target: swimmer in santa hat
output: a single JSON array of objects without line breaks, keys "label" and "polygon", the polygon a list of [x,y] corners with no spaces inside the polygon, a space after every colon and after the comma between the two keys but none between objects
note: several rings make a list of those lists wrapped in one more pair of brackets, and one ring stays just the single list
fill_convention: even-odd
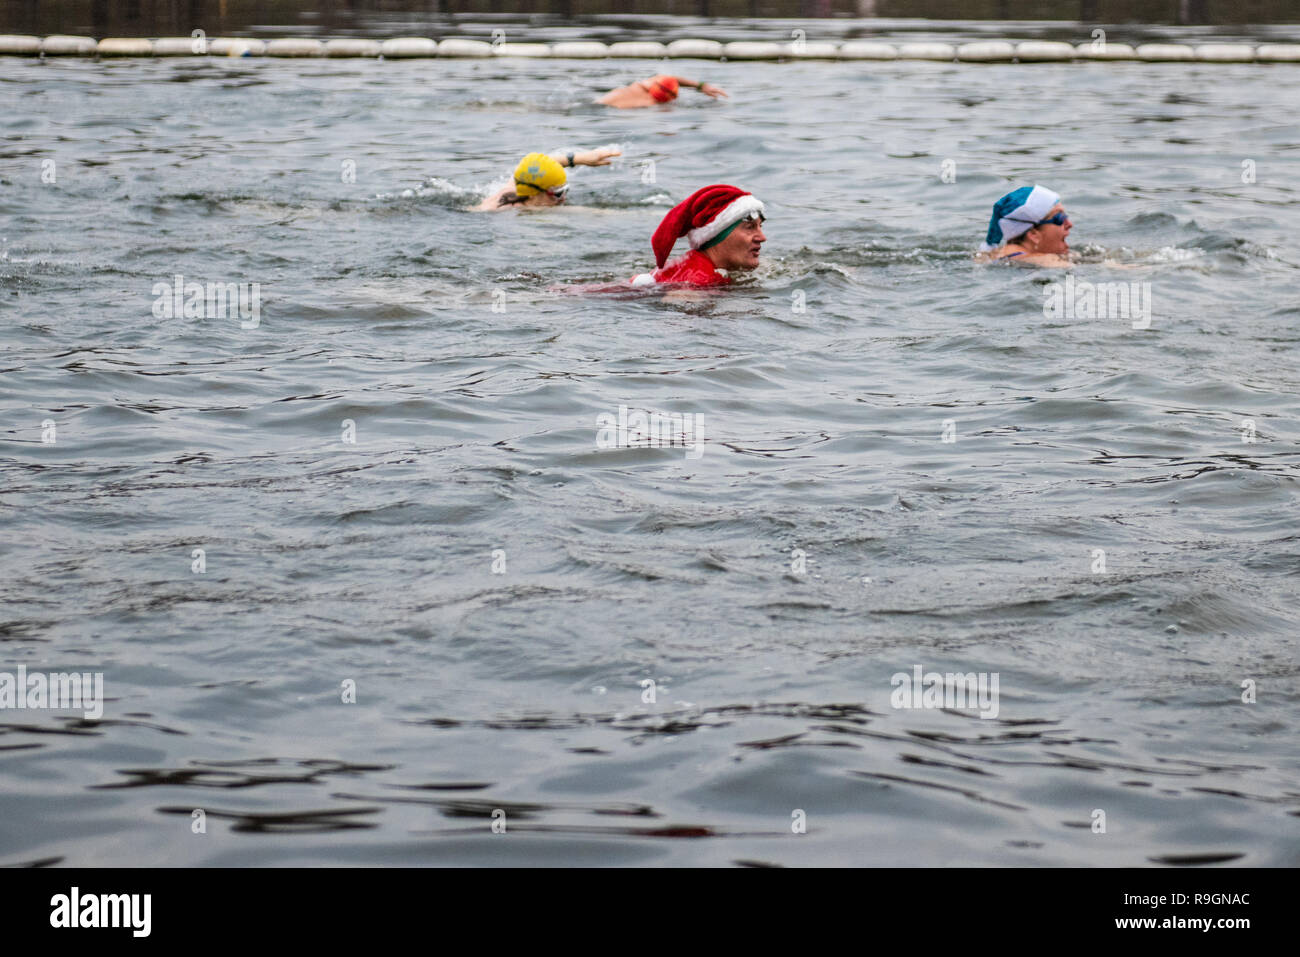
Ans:
[{"label": "swimmer in santa hat", "polygon": [[[637,275],[631,281],[632,286],[645,286],[657,283],[678,283],[696,286],[724,285],[732,280],[720,270],[748,270],[758,267],[761,244],[767,240],[761,228],[765,218],[763,203],[751,194],[732,185],[716,184],[701,188],[668,212],[653,235],[652,244],[658,268],[654,272]],[[686,237],[692,249],[686,256],[671,263],[667,262],[676,240]]]},{"label": "swimmer in santa hat", "polygon": [[670,75],[658,75],[608,92],[596,102],[618,108],[639,108],[669,103],[677,99],[679,87],[694,88],[711,98],[728,97],[727,93],[719,87],[708,83]]}]

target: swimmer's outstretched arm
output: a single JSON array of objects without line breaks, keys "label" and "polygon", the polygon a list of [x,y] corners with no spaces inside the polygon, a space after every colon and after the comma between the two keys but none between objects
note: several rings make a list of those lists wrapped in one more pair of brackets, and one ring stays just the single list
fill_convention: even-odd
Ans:
[{"label": "swimmer's outstretched arm", "polygon": [[679,86],[694,88],[700,92],[712,98],[725,97],[730,96],[722,88],[704,81],[694,81],[680,76],[676,78]]},{"label": "swimmer's outstretched arm", "polygon": [[1069,258],[1056,254],[1042,253],[1040,254],[1032,254],[1013,260],[1014,263],[1047,268],[1069,268],[1075,264]]},{"label": "swimmer's outstretched arm", "polygon": [[[1077,264],[1072,259],[1055,254],[1038,254],[1013,260],[1013,263],[1030,265],[1049,268],[1070,268]],[[1099,265],[1115,269],[1138,269],[1143,268],[1148,264],[1119,262],[1112,259],[1105,259]]]},{"label": "swimmer's outstretched arm", "polygon": [[662,302],[681,302],[685,303],[706,301],[710,299],[709,294],[701,290],[687,287],[678,287],[666,291],[662,296]]},{"label": "swimmer's outstretched arm", "polygon": [[1031,266],[1036,267],[1059,268],[1068,268],[1075,265],[1070,258],[1050,253],[1022,253],[1009,256],[996,256],[989,252],[981,252],[976,254],[975,261],[982,263],[1004,263],[1019,267]]},{"label": "swimmer's outstretched arm", "polygon": [[592,150],[566,151],[550,154],[551,158],[558,162],[562,166],[568,167],[583,166],[604,166],[609,165],[611,157],[621,156],[621,150],[612,148],[600,148]]}]

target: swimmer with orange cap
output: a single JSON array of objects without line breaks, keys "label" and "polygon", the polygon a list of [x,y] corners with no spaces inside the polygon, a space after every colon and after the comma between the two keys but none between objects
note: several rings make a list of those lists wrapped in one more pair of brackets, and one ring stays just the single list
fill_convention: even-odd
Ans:
[{"label": "swimmer with orange cap", "polygon": [[596,102],[618,108],[640,108],[673,102],[677,98],[679,87],[695,88],[700,92],[712,98],[727,97],[727,93],[718,87],[703,81],[696,81],[669,75],[658,75],[608,92]]},{"label": "swimmer with orange cap", "polygon": [[[716,184],[701,188],[668,212],[653,235],[652,246],[658,267],[654,272],[635,276],[630,284],[639,287],[655,284],[678,284],[701,287],[728,284],[732,279],[721,271],[750,270],[758,266],[761,246],[766,240],[762,227],[765,217],[765,205],[751,194],[731,185]],[[692,250],[684,257],[669,264],[668,259],[676,240],[685,237]]]},{"label": "swimmer with orange cap", "polygon": [[580,166],[608,166],[612,157],[622,155],[617,148],[598,148],[593,150],[573,151],[552,154],[532,153],[525,155],[515,169],[512,183],[497,190],[472,209],[478,211],[498,211],[506,209],[526,207],[531,208],[561,205],[566,201],[569,186],[565,169]]}]

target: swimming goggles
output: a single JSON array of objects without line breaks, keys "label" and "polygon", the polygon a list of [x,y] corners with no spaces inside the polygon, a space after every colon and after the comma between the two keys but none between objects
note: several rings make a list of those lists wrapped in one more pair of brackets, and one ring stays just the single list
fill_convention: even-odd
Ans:
[{"label": "swimming goggles", "polygon": [[523,182],[519,180],[515,180],[516,184],[520,186],[528,186],[531,188],[536,189],[549,195],[554,199],[561,200],[565,197],[570,188],[571,184],[566,183],[554,189],[546,189],[538,187],[533,184]]},{"label": "swimming goggles", "polygon": [[1061,226],[1064,225],[1068,218],[1067,212],[1061,211],[1046,219],[1036,222],[1011,217],[1010,218],[1017,222],[1024,222],[1029,223],[1033,226],[1039,226],[1049,224]]}]

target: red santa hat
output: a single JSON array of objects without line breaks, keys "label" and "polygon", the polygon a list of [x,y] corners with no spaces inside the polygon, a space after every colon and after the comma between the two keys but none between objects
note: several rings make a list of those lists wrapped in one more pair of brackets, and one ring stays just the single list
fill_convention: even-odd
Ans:
[{"label": "red santa hat", "polygon": [[730,227],[755,214],[764,215],[764,204],[750,193],[730,185],[716,184],[701,188],[668,212],[653,235],[652,244],[658,267],[664,266],[676,241],[683,236],[687,237],[693,250],[701,248]]}]

